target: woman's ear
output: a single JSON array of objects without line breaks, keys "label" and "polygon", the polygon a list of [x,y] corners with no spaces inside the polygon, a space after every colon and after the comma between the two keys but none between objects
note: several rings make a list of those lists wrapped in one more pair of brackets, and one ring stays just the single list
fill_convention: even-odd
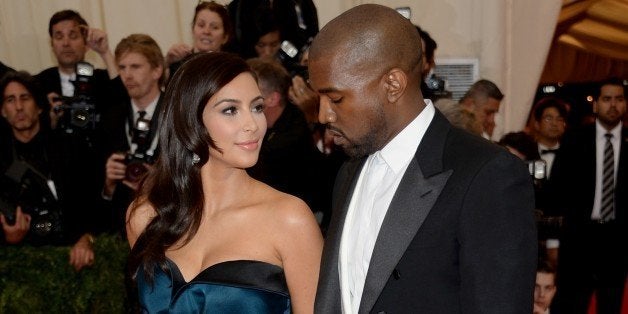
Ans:
[{"label": "woman's ear", "polygon": [[407,76],[405,72],[398,68],[392,68],[386,75],[384,81],[384,85],[386,92],[387,98],[389,102],[393,103],[397,102],[404,93],[407,86]]}]

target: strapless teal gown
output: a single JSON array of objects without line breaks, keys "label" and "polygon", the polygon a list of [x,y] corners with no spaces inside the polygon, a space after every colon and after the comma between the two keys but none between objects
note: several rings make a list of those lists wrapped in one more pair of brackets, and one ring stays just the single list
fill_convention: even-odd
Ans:
[{"label": "strapless teal gown", "polygon": [[146,281],[142,271],[138,272],[137,279],[139,294],[139,300],[143,313],[256,313],[290,313],[291,304],[283,269],[278,266],[259,261],[240,260],[223,262],[212,266],[204,270],[189,282],[185,281],[180,271],[175,263],[167,258],[168,273],[157,267],[155,272],[154,285],[149,285]]}]

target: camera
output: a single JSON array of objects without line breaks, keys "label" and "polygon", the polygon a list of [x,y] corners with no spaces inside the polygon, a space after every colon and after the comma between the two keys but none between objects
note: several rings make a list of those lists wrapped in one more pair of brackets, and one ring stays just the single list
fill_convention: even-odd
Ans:
[{"label": "camera", "polygon": [[46,177],[29,164],[21,160],[14,160],[5,173],[2,185],[2,192],[0,196],[0,209],[7,220],[9,225],[14,225],[16,221],[16,209],[19,205],[23,212],[31,216],[30,237],[31,244],[44,244],[57,243],[63,239],[63,217],[61,208],[56,196],[56,191],[52,190]]},{"label": "camera", "polygon": [[154,157],[150,154],[147,153],[152,141],[154,134],[151,133],[151,121],[146,119],[142,116],[140,116],[133,127],[131,133],[132,137],[131,138],[132,143],[137,145],[135,151],[127,153],[124,161],[127,166],[125,175],[125,179],[131,182],[139,182],[146,173],[148,169],[145,167],[144,163],[151,164],[154,162]]},{"label": "camera", "polygon": [[280,49],[278,53],[279,58],[282,64],[286,69],[289,73],[291,77],[298,75],[302,77],[307,82],[309,78],[308,67],[300,64],[299,60],[300,52],[298,48],[291,42],[285,39],[281,44]]},{"label": "camera", "polygon": [[144,176],[148,170],[145,165],[154,163],[154,157],[144,152],[137,152],[132,153],[127,153],[124,162],[126,165],[125,179],[131,182],[139,182]]},{"label": "camera", "polygon": [[93,92],[93,83],[94,67],[90,63],[84,62],[78,62],[76,65],[76,79],[72,82],[75,88],[73,97],[61,97],[54,101],[61,100],[62,104],[54,108],[55,114],[63,113],[59,121],[59,127],[67,133],[73,133],[77,130],[82,130],[86,129],[90,130],[94,130],[99,119],[92,96]]}]

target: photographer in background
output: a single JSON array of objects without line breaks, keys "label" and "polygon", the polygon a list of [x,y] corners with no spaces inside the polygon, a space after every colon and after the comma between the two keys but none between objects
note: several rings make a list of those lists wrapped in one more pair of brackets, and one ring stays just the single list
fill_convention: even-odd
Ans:
[{"label": "photographer in background", "polygon": [[48,31],[51,39],[51,46],[59,66],[47,68],[35,76],[36,79],[42,87],[50,105],[50,125],[54,130],[63,111],[54,110],[54,108],[62,104],[61,97],[75,97],[75,85],[71,82],[76,79],[76,64],[84,60],[88,47],[99,54],[109,70],[98,69],[94,71],[92,96],[96,105],[99,110],[114,98],[113,88],[109,79],[117,76],[114,59],[108,44],[107,34],[102,30],[91,28],[78,12],[71,10],[63,10],[56,13],[50,18]]},{"label": "photographer in background", "polygon": [[0,84],[2,95],[1,114],[11,128],[11,134],[1,138],[0,149],[0,192],[3,204],[0,219],[3,231],[3,242],[8,244],[55,245],[73,245],[70,251],[70,263],[78,270],[93,263],[94,255],[92,247],[93,237],[88,233],[91,228],[90,214],[94,209],[95,199],[90,192],[96,189],[90,188],[92,175],[87,169],[91,169],[88,164],[90,160],[81,156],[81,148],[62,140],[41,123],[40,116],[44,111],[46,100],[32,77],[26,72],[15,72],[5,75]]},{"label": "photographer in background", "polygon": [[106,158],[105,171],[105,177],[102,196],[106,201],[109,225],[105,227],[110,231],[124,233],[125,219],[125,212],[133,197],[139,183],[156,154],[159,125],[158,114],[160,110],[161,86],[164,79],[164,59],[160,48],[152,37],[142,34],[133,34],[121,40],[115,50],[115,57],[120,77],[130,97],[129,101],[112,104],[103,112],[102,121],[103,129],[106,133],[103,137],[103,144]]}]

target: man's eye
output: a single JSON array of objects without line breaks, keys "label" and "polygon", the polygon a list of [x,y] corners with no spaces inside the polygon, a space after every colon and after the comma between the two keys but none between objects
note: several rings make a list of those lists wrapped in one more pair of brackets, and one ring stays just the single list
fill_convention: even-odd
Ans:
[{"label": "man's eye", "polygon": [[341,97],[337,98],[330,98],[331,102],[335,104],[337,104],[341,103],[341,102],[343,98]]}]

